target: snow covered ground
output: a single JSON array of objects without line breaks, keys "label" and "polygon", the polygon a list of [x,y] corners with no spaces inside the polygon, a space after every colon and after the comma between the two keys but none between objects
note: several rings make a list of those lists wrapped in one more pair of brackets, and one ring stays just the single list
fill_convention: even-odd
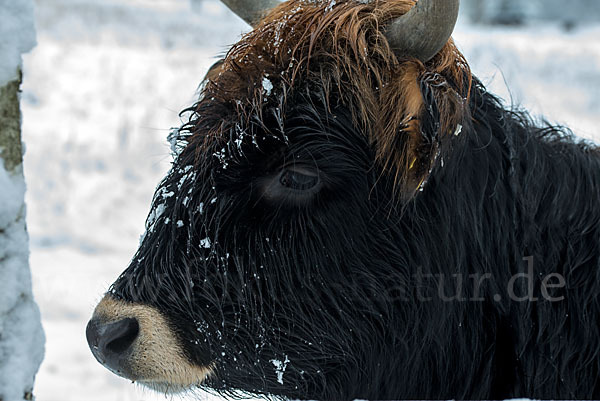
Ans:
[{"label": "snow covered ground", "polygon": [[[86,322],[103,292],[128,263],[138,243],[155,186],[167,170],[170,159],[166,136],[170,127],[179,125],[178,111],[192,103],[196,88],[208,67],[247,27],[216,0],[198,2],[193,13],[187,0],[37,0],[38,47],[25,58],[25,78],[23,89],[24,138],[27,144],[25,170],[28,187],[28,227],[31,237],[31,263],[35,294],[41,310],[47,338],[46,358],[38,375],[35,391],[38,401],[101,400],[161,400],[166,397],[139,388],[107,371],[95,361],[87,346],[84,333]],[[554,121],[568,125],[581,136],[600,139],[600,26],[587,26],[567,34],[554,26],[539,26],[516,30],[481,27],[459,26],[455,38],[476,73],[494,91],[509,99],[508,85],[514,101]]]}]

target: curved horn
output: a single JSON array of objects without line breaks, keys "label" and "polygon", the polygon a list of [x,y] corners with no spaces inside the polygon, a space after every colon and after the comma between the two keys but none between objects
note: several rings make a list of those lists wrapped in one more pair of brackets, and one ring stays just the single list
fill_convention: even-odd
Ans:
[{"label": "curved horn", "polygon": [[447,42],[452,34],[457,20],[460,0],[419,0],[416,5],[409,12],[393,21],[387,28],[385,35],[392,49],[398,57],[414,57],[426,63],[437,54]]},{"label": "curved horn", "polygon": [[280,4],[280,0],[222,0],[223,3],[237,15],[249,24],[254,27],[263,16],[271,9]]}]

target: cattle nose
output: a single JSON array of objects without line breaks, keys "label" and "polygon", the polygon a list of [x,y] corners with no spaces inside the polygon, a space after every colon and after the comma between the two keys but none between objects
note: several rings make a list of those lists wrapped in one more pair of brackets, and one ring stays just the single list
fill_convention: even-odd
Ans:
[{"label": "cattle nose", "polygon": [[128,357],[131,351],[131,347],[139,333],[139,322],[134,318],[126,318],[121,320],[106,323],[95,319],[90,320],[86,329],[86,335],[89,346],[96,359],[102,364],[114,372],[122,376],[127,375],[128,367]]}]

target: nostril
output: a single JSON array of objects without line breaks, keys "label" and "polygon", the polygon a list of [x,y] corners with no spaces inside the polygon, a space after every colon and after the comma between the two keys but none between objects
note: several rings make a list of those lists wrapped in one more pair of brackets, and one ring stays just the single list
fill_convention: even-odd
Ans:
[{"label": "nostril", "polygon": [[138,336],[140,329],[137,319],[133,318],[127,318],[114,322],[106,323],[93,319],[88,324],[86,330],[86,335],[91,351],[98,361],[115,372],[124,372],[129,354],[128,352]]},{"label": "nostril", "polygon": [[112,341],[108,338],[105,346],[107,351],[117,354],[121,354],[128,349],[138,336],[139,330],[139,325],[137,320],[132,318],[127,318],[113,324],[119,325],[115,329]]}]

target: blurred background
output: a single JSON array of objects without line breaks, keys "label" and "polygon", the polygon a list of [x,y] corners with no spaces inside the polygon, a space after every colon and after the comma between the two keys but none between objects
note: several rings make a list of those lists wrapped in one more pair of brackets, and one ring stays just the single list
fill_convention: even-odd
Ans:
[{"label": "blurred background", "polygon": [[[138,244],[154,189],[169,167],[170,153],[166,138],[170,127],[180,126],[179,111],[192,104],[197,95],[196,90],[208,67],[249,28],[216,0],[37,0],[38,47],[25,57],[23,94],[24,138],[27,145],[25,168],[27,184],[28,226],[31,237],[31,264],[35,291],[47,336],[46,357],[38,375],[35,392],[38,401],[100,400],[104,401],[163,400],[168,397],[145,390],[108,372],[93,359],[85,340],[85,325],[102,294],[127,265]],[[463,0],[462,14],[454,37],[478,77],[509,104],[519,105],[552,122],[570,126],[579,137],[600,140],[600,3],[596,0]],[[189,399],[215,398],[198,392]]]},{"label": "blurred background", "polygon": [[560,0],[463,0],[463,10],[472,22],[501,25],[521,25],[541,21],[561,24],[566,30],[573,29],[583,24],[596,23],[600,20],[600,9],[597,0],[572,0],[568,1]]}]

